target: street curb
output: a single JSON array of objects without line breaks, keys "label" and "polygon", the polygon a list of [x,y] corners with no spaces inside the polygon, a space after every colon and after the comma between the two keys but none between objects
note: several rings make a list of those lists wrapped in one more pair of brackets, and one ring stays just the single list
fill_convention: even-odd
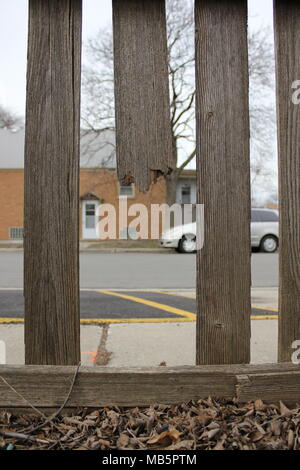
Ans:
[{"label": "street curb", "polygon": [[23,248],[0,248],[0,252],[18,252],[23,251]]},{"label": "street curb", "polygon": [[[175,250],[171,249],[162,249],[156,248],[158,249],[144,248],[108,248],[83,248],[78,251],[81,253],[105,253],[109,254],[116,253],[158,253],[165,254],[169,253],[170,254],[175,253]],[[0,252],[24,252],[23,248],[0,248]]]},{"label": "street curb", "polygon": [[[175,250],[170,249],[166,248],[165,249],[155,248],[83,248],[79,250],[79,253],[109,253],[107,254],[116,253],[160,253],[165,254],[169,253],[170,254],[175,253]],[[0,248],[0,252],[6,252],[13,253],[21,251],[24,251],[23,248]]]},{"label": "street curb", "polygon": [[144,248],[89,248],[84,248],[79,250],[82,253],[94,252],[92,253],[161,253],[163,254],[170,253],[168,254],[175,253],[175,250],[169,249],[162,249],[156,248],[158,249]]},{"label": "street curb", "polygon": [[[78,251],[81,253],[105,253],[109,254],[118,253],[158,253],[165,254],[169,253],[170,254],[175,253],[175,250],[171,249],[155,249],[147,248],[143,249],[135,248],[83,248]],[[24,252],[23,248],[0,248],[0,252]]]}]

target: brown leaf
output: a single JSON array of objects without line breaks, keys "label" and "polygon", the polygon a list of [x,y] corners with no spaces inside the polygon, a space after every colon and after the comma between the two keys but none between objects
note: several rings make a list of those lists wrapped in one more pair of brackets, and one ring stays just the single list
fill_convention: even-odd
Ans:
[{"label": "brown leaf", "polygon": [[216,422],[211,422],[207,427],[208,430],[219,429],[220,427],[220,425]]},{"label": "brown leaf", "polygon": [[260,433],[264,435],[265,434],[266,434],[265,430],[263,428],[259,423],[255,423],[255,425]]},{"label": "brown leaf", "polygon": [[196,441],[190,440],[185,440],[178,442],[169,446],[164,448],[164,450],[190,450],[194,448],[195,442]]},{"label": "brown leaf", "polygon": [[76,433],[76,430],[75,429],[71,429],[66,433],[68,434],[66,434],[60,439],[62,443],[63,442],[68,441],[71,436],[75,433]]},{"label": "brown leaf", "polygon": [[96,424],[94,420],[88,419],[86,419],[80,424],[85,427],[96,426]]},{"label": "brown leaf", "polygon": [[0,421],[4,423],[2,424],[10,424],[11,418],[11,413],[7,411],[3,411],[0,416]]},{"label": "brown leaf", "polygon": [[206,425],[210,422],[213,418],[210,413],[206,412],[204,412],[195,417],[198,423],[205,426]]},{"label": "brown leaf", "polygon": [[271,429],[272,433],[276,436],[280,436],[281,434],[281,422],[277,419],[276,419],[271,422]]},{"label": "brown leaf", "polygon": [[254,407],[256,411],[264,411],[266,408],[266,406],[261,399],[259,399],[254,402]]},{"label": "brown leaf", "polygon": [[82,421],[77,418],[79,417],[74,418],[70,417],[64,417],[63,420],[63,422],[70,425],[81,426],[82,426]]},{"label": "brown leaf", "polygon": [[100,441],[98,441],[101,447],[109,448],[110,446],[110,442],[108,440],[100,439],[98,440]]},{"label": "brown leaf", "polygon": [[175,428],[172,428],[168,431],[163,432],[158,435],[154,436],[148,440],[148,444],[151,445],[156,445],[164,447],[167,447],[178,442],[180,437],[181,433],[176,430]]},{"label": "brown leaf", "polygon": [[288,432],[288,449],[291,450],[293,449],[294,443],[294,434],[293,430],[290,429]]},{"label": "brown leaf", "polygon": [[207,432],[207,436],[210,441],[212,439],[219,433],[220,429],[221,428],[216,428],[214,429],[213,429]]},{"label": "brown leaf", "polygon": [[254,431],[256,432],[253,432],[249,434],[249,438],[251,439],[251,442],[257,442],[261,440],[263,437],[264,439],[265,433],[262,433],[258,431]]},{"label": "brown leaf", "polygon": [[292,411],[288,409],[282,401],[280,401],[280,414],[283,416],[287,417],[292,415],[293,413]]},{"label": "brown leaf", "polygon": [[213,450],[217,450],[220,451],[224,450],[224,445],[225,439],[226,438],[222,437],[213,448]]},{"label": "brown leaf", "polygon": [[129,439],[130,439],[128,435],[124,433],[121,433],[117,441],[117,448],[123,448],[127,447],[129,443]]},{"label": "brown leaf", "polygon": [[89,414],[91,415],[87,415],[85,418],[85,420],[91,420],[95,421],[99,418],[97,417],[99,416],[95,415]]}]

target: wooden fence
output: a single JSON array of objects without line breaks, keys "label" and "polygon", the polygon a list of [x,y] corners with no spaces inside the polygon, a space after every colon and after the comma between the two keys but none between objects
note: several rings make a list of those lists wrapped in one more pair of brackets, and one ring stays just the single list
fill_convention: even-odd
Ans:
[{"label": "wooden fence", "polygon": [[[300,401],[300,368],[291,363],[292,343],[300,338],[300,109],[292,103],[292,83],[300,77],[300,3],[290,0],[274,0],[277,91],[280,198],[280,253],[279,344],[279,364],[260,366],[245,365],[250,362],[250,288],[251,284],[250,243],[250,189],[247,27],[247,0],[195,0],[196,104],[198,202],[205,205],[205,245],[197,254],[197,346],[195,367],[141,369],[80,368],[69,405],[144,404],[159,400],[171,402],[213,395],[251,399]],[[0,366],[0,375],[37,406],[56,406],[61,404],[74,373],[74,367],[80,360],[79,317],[78,209],[81,23],[81,0],[29,0],[29,13],[25,172],[25,350],[26,366]],[[133,179],[144,191],[156,175],[167,174],[172,166],[169,117],[166,25],[164,0],[113,0],[117,155],[120,178]],[[0,382],[0,406],[27,406],[10,388]]]}]

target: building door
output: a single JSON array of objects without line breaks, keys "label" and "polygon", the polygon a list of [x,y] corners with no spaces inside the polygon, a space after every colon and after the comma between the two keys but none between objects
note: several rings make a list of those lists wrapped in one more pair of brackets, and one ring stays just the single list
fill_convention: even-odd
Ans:
[{"label": "building door", "polygon": [[92,200],[94,201],[83,201],[83,209],[82,213],[83,217],[82,235],[83,239],[97,239],[96,224],[96,216],[98,204],[99,204],[98,201]]}]

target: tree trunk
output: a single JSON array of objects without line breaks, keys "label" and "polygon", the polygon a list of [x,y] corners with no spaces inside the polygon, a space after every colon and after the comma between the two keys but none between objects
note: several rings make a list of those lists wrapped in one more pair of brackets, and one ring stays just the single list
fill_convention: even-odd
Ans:
[{"label": "tree trunk", "polygon": [[172,128],[172,163],[173,167],[172,172],[171,170],[169,174],[167,174],[165,178],[166,182],[166,203],[170,206],[172,206],[176,201],[176,191],[178,179],[181,172],[178,171],[177,166],[178,157],[177,144],[177,139]]},{"label": "tree trunk", "polygon": [[170,206],[172,206],[176,201],[176,192],[179,175],[177,171],[173,171],[173,172],[166,176],[166,203]]}]

